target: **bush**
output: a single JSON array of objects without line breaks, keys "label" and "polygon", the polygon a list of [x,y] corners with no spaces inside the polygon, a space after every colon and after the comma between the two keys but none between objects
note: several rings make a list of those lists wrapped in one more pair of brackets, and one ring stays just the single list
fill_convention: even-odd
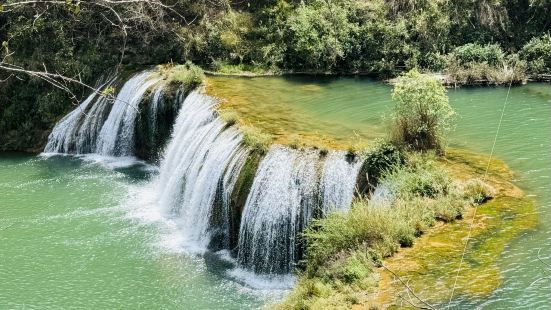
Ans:
[{"label": "bush", "polygon": [[526,78],[526,62],[520,59],[517,54],[510,54],[504,63],[496,66],[488,64],[487,62],[477,63],[469,63],[465,65],[460,65],[458,60],[453,57],[449,59],[447,67],[445,71],[452,78],[452,82],[458,85],[473,85],[477,84],[500,85],[510,83],[522,83]]},{"label": "bush", "polygon": [[315,0],[307,4],[301,3],[287,21],[286,26],[286,35],[288,43],[288,64],[298,69],[308,69],[318,71],[331,71],[335,69],[339,60],[343,59],[351,47],[353,34],[358,31],[358,25],[349,19],[352,9],[355,4],[351,1],[342,1],[342,3]]},{"label": "bush", "polygon": [[527,43],[523,46],[520,52],[520,57],[527,62],[529,72],[534,74],[543,73],[551,73],[551,35],[547,34],[540,37],[533,38]]},{"label": "bush", "polygon": [[195,65],[190,62],[185,63],[187,64],[169,67],[165,73],[169,85],[174,86],[182,85],[184,89],[187,93],[198,87],[202,82],[205,77],[203,70],[199,67]]},{"label": "bush", "polygon": [[372,146],[364,150],[360,157],[365,158],[362,167],[360,175],[360,192],[367,192],[375,187],[383,174],[392,168],[399,166],[405,162],[405,154],[398,146],[386,141],[378,140]]},{"label": "bush", "polygon": [[499,45],[495,44],[481,45],[474,43],[469,43],[462,46],[460,46],[454,49],[451,55],[454,58],[458,60],[459,64],[463,66],[467,66],[474,63],[478,64],[482,63],[486,63],[492,66],[501,66],[504,61],[504,54]]},{"label": "bush", "polygon": [[445,89],[436,78],[413,70],[398,78],[393,91],[392,97],[395,102],[394,117],[394,137],[396,141],[403,143],[415,150],[427,150],[432,149],[443,150],[444,145],[444,135],[451,127],[451,120],[455,112],[449,104]]}]

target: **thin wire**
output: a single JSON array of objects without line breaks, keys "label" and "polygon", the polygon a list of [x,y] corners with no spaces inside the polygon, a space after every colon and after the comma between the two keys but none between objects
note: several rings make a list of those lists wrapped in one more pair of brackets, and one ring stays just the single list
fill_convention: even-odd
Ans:
[{"label": "thin wire", "polygon": [[[454,283],[450,297],[448,302],[447,309],[449,309],[453,298],[457,283],[460,271],[463,263],[467,248],[471,235],[477,213],[478,208],[476,206],[475,208],[472,219],[470,224],[468,233],[466,241],[463,250],[460,262],[455,278]],[[502,109],[500,118],[494,139],[490,154],[483,178],[484,182],[486,180],[489,169],[492,159],[499,134],[504,116],[510,93],[512,82],[511,78],[509,85],[506,98]]]}]

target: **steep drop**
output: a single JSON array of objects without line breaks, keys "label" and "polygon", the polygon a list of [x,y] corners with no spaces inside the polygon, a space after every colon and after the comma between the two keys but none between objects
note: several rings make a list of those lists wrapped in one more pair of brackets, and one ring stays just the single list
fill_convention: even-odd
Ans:
[{"label": "steep drop", "polygon": [[158,196],[161,207],[168,216],[176,220],[182,231],[187,246],[203,252],[217,236],[215,242],[223,246],[227,245],[228,233],[227,228],[229,220],[229,196],[233,190],[233,186],[246,159],[248,152],[241,144],[242,136],[235,128],[229,127],[215,114],[213,108],[217,103],[214,99],[194,91],[185,100],[178,115],[173,134],[161,163],[160,173],[158,181]]},{"label": "steep drop", "polygon": [[346,158],[345,152],[331,152],[325,156],[320,155],[318,151],[312,150],[301,151],[274,145],[260,165],[242,215],[238,248],[238,262],[247,269],[264,274],[280,274],[292,272],[294,265],[300,257],[302,248],[298,236],[314,217],[318,217],[334,208],[343,209],[348,208],[352,199],[355,181],[361,164],[356,160]]}]

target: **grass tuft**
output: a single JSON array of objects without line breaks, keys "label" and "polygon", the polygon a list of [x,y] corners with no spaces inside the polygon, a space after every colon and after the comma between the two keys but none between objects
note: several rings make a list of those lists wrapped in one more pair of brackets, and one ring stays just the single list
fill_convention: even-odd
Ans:
[{"label": "grass tuft", "polygon": [[273,137],[263,132],[257,128],[249,125],[244,125],[239,127],[243,135],[243,143],[252,149],[252,151],[257,152],[261,154],[265,154],[268,150],[273,139]]},{"label": "grass tuft", "polygon": [[182,65],[169,66],[161,67],[161,73],[165,76],[169,86],[183,86],[184,90],[188,92],[196,88],[201,85],[205,77],[203,70],[199,67],[190,62],[188,62]]}]

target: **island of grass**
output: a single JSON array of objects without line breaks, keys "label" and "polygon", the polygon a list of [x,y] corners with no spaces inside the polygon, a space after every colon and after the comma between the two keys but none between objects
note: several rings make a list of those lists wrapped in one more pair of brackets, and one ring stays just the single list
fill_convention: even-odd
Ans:
[{"label": "island of grass", "polygon": [[[316,99],[327,95],[317,83],[305,84],[305,77],[300,78],[299,89],[294,88],[293,79],[207,77],[206,93],[220,99],[219,113],[229,124],[238,126],[244,134],[244,143],[263,154],[271,144],[282,144],[294,148],[345,149],[366,162],[359,178],[358,194],[349,212],[337,212],[315,222],[302,234],[307,246],[306,256],[298,267],[299,280],[287,299],[274,307],[284,309],[305,309],[352,308],[356,305],[371,308],[400,306],[417,307],[443,305],[449,298],[457,276],[454,294],[483,299],[498,288],[501,282],[501,272],[496,264],[505,246],[524,231],[534,228],[538,221],[534,213],[535,205],[512,182],[512,173],[504,163],[495,158],[458,149],[445,149],[444,142],[453,114],[447,103],[445,91],[437,80],[430,76],[412,72],[403,77],[394,88],[395,109],[388,114],[392,121],[390,126],[366,124],[359,118],[343,123],[337,111],[329,111],[333,118],[312,112],[304,113],[306,104],[315,105]],[[427,105],[421,107],[435,110],[416,119],[409,118],[413,112],[411,104],[420,102]],[[273,92],[266,93],[264,89],[255,89],[255,79],[262,79]],[[374,92],[389,92],[390,85],[375,84]],[[468,234],[469,239],[461,269],[457,273]],[[422,122],[435,115],[433,128]],[[310,101],[301,104],[298,100]]]}]

